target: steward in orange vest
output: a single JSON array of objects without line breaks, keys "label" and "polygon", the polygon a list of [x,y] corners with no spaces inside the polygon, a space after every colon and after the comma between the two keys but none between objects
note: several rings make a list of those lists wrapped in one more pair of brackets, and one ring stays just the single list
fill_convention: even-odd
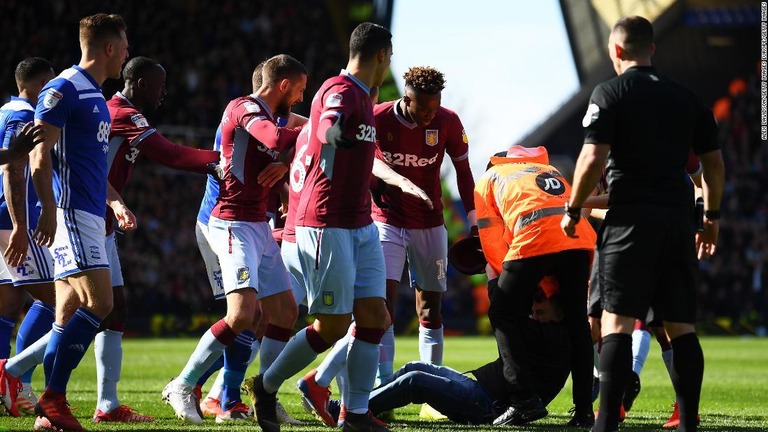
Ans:
[{"label": "steward in orange vest", "polygon": [[573,382],[573,399],[577,410],[591,410],[592,366],[592,347],[586,310],[591,258],[596,243],[596,234],[590,225],[584,222],[577,225],[577,238],[563,237],[560,224],[566,203],[570,196],[571,187],[557,170],[550,164],[545,147],[529,148],[516,145],[511,147],[505,156],[491,158],[491,166],[475,185],[475,204],[480,238],[484,255],[499,278],[489,282],[489,315],[503,363],[503,372],[508,385],[509,397],[507,410],[494,421],[494,426],[523,424],[545,417],[548,413],[530,380],[530,363],[523,341],[524,322],[530,313],[533,293],[545,276],[553,276],[558,282],[565,323],[571,345],[570,365]]}]

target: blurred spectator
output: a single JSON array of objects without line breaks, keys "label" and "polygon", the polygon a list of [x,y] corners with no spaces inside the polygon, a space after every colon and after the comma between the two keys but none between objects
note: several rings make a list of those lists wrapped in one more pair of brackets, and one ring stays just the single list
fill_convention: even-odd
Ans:
[{"label": "blurred spectator", "polygon": [[768,275],[764,270],[768,259],[766,233],[768,225],[768,145],[760,139],[759,120],[760,105],[758,81],[756,75],[747,79],[735,78],[728,87],[727,94],[715,103],[715,112],[720,128],[720,139],[726,165],[726,183],[720,228],[719,252],[707,263],[702,263],[702,279],[700,287],[701,317],[704,322],[716,322],[727,330],[735,332],[752,331],[765,336],[768,317]]}]

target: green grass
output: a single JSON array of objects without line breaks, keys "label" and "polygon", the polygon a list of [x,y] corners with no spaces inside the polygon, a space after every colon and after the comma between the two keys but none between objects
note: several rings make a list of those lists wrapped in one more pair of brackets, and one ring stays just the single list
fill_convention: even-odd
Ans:
[{"label": "green grass", "polygon": [[[257,425],[219,425],[209,418],[200,427],[184,424],[175,418],[170,408],[161,402],[160,392],[169,379],[180,371],[196,343],[193,339],[133,339],[124,341],[124,366],[120,389],[121,402],[132,406],[139,412],[155,416],[157,420],[150,424],[95,424],[90,419],[96,402],[94,357],[90,351],[73,375],[69,388],[69,401],[78,409],[74,412],[89,431],[136,431],[140,430],[167,431],[232,431],[259,430]],[[702,342],[706,359],[705,380],[701,408],[701,431],[768,431],[768,339],[704,338]],[[642,391],[621,430],[654,431],[670,416],[674,394],[656,346],[653,348],[642,375]],[[445,364],[461,371],[471,370],[496,356],[495,341],[489,337],[453,337],[446,340]],[[499,429],[456,425],[446,421],[431,422],[418,420],[418,406],[410,406],[397,411],[392,430],[423,431],[490,431]],[[566,388],[550,405],[548,417],[520,430],[566,430],[563,426],[569,417],[570,389]],[[281,401],[294,416],[308,423],[304,426],[282,428],[286,431],[311,431],[328,430],[303,411],[292,379],[284,385],[280,394]],[[397,338],[397,365],[418,357],[416,338]],[[1,417],[0,431],[28,431],[32,429],[33,419]],[[42,372],[36,372],[33,387],[41,389]],[[249,371],[250,376],[257,368],[254,364]]]}]

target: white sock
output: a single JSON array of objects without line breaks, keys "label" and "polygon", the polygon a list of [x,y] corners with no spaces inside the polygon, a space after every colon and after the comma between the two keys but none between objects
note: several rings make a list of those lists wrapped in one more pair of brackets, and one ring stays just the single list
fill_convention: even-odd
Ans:
[{"label": "white sock", "polygon": [[650,332],[646,330],[634,330],[632,334],[633,371],[637,374],[640,375],[650,350],[651,338]]},{"label": "white sock", "polygon": [[120,332],[107,329],[96,334],[94,341],[94,352],[96,360],[97,380],[97,408],[106,414],[119,407],[117,391],[117,384],[120,379],[123,353],[121,343],[123,332]]},{"label": "white sock", "polygon": [[386,331],[383,336],[380,345],[379,364],[378,368],[377,383],[386,383],[394,373],[393,368],[395,352],[395,348],[394,325],[391,325]]},{"label": "white sock", "polygon": [[318,385],[324,387],[328,387],[334,378],[346,367],[348,347],[351,336],[348,332],[345,337],[336,342],[317,369],[315,380]]},{"label": "white sock", "polygon": [[260,346],[260,352],[259,359],[260,357],[259,370],[262,375],[272,364],[287,345],[288,341],[281,341],[264,336]]},{"label": "white sock", "polygon": [[284,381],[292,377],[314,361],[319,354],[310,345],[306,335],[307,329],[305,328],[298,332],[289,341],[279,356],[264,374],[263,381],[265,390],[271,393],[276,392],[280,387]]},{"label": "white sock", "polygon": [[420,360],[434,365],[442,365],[443,357],[444,340],[443,333],[443,325],[438,329],[430,329],[420,325],[419,328],[419,344]]},{"label": "white sock", "polygon": [[223,353],[227,346],[218,340],[213,334],[211,329],[208,329],[200,339],[195,349],[189,358],[184,368],[176,379],[180,382],[193,388],[200,378]]},{"label": "white sock", "polygon": [[379,343],[374,344],[352,337],[349,344],[349,350],[347,354],[347,371],[349,379],[348,383],[349,391],[349,401],[347,407],[348,412],[359,414],[365,414],[368,410],[368,401],[370,393],[373,389],[376,373],[376,364],[379,354]]},{"label": "white sock", "polygon": [[38,365],[43,363],[43,359],[51,334],[51,330],[31,345],[27,347],[21,352],[7,360],[5,367],[6,372],[15,377],[20,377],[29,370]]},{"label": "white sock", "polygon": [[215,380],[211,388],[206,397],[209,398],[221,401],[224,385],[224,368],[222,367],[218,372]]}]

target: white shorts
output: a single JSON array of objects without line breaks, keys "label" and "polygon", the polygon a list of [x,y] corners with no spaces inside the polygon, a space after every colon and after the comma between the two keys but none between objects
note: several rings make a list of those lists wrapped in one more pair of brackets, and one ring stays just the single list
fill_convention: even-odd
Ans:
[{"label": "white shorts", "polygon": [[307,291],[300,265],[298,248],[297,244],[283,239],[281,243],[281,255],[285,266],[289,274],[292,286],[294,298],[298,306],[307,299]]},{"label": "white shorts", "polygon": [[213,250],[208,235],[208,226],[197,220],[195,231],[198,247],[205,264],[207,274],[214,298],[217,300],[224,298],[225,294],[222,278],[222,270],[217,255]]},{"label": "white shorts", "polygon": [[296,227],[296,235],[301,267],[307,289],[309,314],[345,314],[352,313],[355,299],[376,297],[385,298],[386,286],[383,256],[378,236],[378,231],[374,223],[359,229]]},{"label": "white shorts", "polygon": [[121,264],[119,258],[117,248],[115,233],[114,232],[106,237],[105,242],[109,264],[112,287],[124,287],[124,281],[121,268]]},{"label": "white shorts", "polygon": [[77,209],[65,209],[57,208],[57,227],[53,243],[49,249],[54,261],[54,279],[61,279],[70,275],[93,269],[102,268],[109,269],[109,265],[105,243],[105,220],[103,216],[99,216]]},{"label": "white shorts", "polygon": [[227,294],[238,289],[249,288],[257,290],[259,299],[292,289],[289,277],[282,260],[279,248],[272,235],[268,222],[225,221],[212,216],[208,225],[210,241],[214,251],[218,257],[222,272],[222,277],[224,289]]},{"label": "white shorts", "polygon": [[401,228],[380,222],[375,222],[379,230],[379,235],[386,265],[387,279],[400,281],[406,260],[407,259],[412,288],[417,286],[424,291],[437,292],[446,292],[446,280],[447,252],[448,246],[446,226],[423,229],[413,229]]},{"label": "white shorts", "polygon": [[[0,284],[12,283],[17,286],[52,282],[54,266],[52,257],[48,249],[45,247],[37,245],[31,238],[32,231],[27,231],[28,245],[27,255],[24,262],[21,266],[9,268],[6,264],[4,260],[0,259]],[[0,252],[5,251],[9,244],[12,230],[0,230]]]}]

